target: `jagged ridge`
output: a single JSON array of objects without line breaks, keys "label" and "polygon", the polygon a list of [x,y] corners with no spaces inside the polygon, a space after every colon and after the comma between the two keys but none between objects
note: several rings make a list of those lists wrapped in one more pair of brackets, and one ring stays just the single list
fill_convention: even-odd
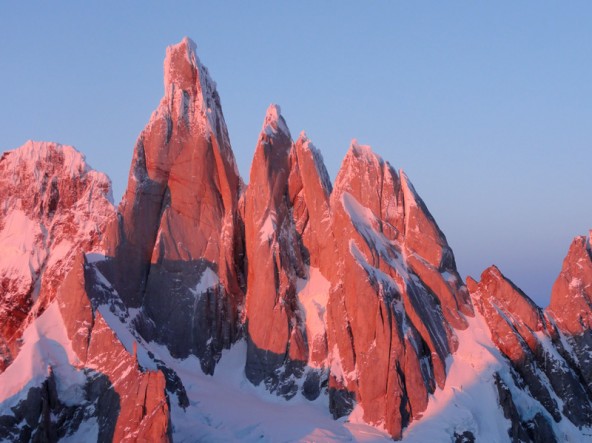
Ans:
[{"label": "jagged ridge", "polygon": [[[266,113],[246,188],[238,174],[215,84],[195,53],[195,44],[188,39],[167,49],[164,67],[164,97],[136,143],[126,194],[117,211],[111,206],[109,179],[89,169],[74,149],[52,144],[28,144],[0,160],[6,179],[0,183],[9,196],[0,216],[0,246],[25,252],[14,255],[28,262],[29,274],[8,260],[0,262],[3,292],[0,313],[9,319],[0,336],[1,380],[9,380],[30,356],[32,373],[23,377],[19,390],[1,391],[0,438],[77,438],[162,441],[190,436],[195,425],[207,436],[226,431],[205,414],[202,426],[193,423],[206,409],[201,373],[217,376],[217,365],[226,348],[242,354],[239,371],[252,383],[288,399],[301,394],[309,401],[322,402],[325,413],[374,426],[396,438],[469,440],[485,435],[478,425],[488,413],[499,430],[486,435],[494,440],[541,441],[584,437],[592,425],[591,312],[592,265],[589,237],[574,240],[547,310],[541,310],[495,268],[486,269],[479,283],[470,278],[465,288],[445,237],[404,172],[396,170],[368,147],[353,141],[332,187],[320,153],[303,132],[294,142],[279,106],[271,105]],[[476,373],[493,410],[487,412],[462,389],[466,373]],[[450,422],[428,429],[443,399],[452,399],[463,415],[439,411]],[[260,437],[240,429],[223,438],[248,439]],[[54,349],[43,355],[50,339],[59,344],[68,358]],[[474,353],[490,363],[475,369]],[[17,222],[28,235],[13,239]],[[24,416],[26,408],[42,408],[36,416]],[[59,389],[71,383],[73,396]],[[54,322],[61,333],[47,328]],[[235,343],[244,337],[247,347]]]}]

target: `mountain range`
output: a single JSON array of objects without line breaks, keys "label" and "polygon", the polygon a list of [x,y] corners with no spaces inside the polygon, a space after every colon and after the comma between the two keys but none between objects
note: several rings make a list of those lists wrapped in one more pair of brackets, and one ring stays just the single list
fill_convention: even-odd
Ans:
[{"label": "mountain range", "polygon": [[484,270],[479,280],[459,277],[452,248],[406,174],[354,139],[332,184],[319,151],[304,132],[294,139],[278,105],[268,107],[255,150],[247,185],[239,175],[215,82],[196,54],[194,42],[186,38],[167,49],[164,65],[164,96],[135,144],[126,193],[118,207],[113,204],[109,177],[90,168],[83,155],[71,147],[50,142],[30,142],[0,157],[0,441],[119,441],[388,441],[517,442],[592,441],[592,251],[589,235],[574,238],[554,286],[549,306],[543,310],[494,266]]}]

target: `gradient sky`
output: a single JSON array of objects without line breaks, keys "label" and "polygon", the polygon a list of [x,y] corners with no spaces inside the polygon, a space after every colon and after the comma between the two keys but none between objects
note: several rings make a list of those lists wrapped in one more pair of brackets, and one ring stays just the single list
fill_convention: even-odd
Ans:
[{"label": "gradient sky", "polygon": [[245,181],[266,108],[272,102],[280,104],[294,138],[303,128],[321,151],[333,179],[353,137],[370,146],[396,168],[404,168],[453,247],[461,274],[477,277],[485,267],[494,264],[535,300],[545,306],[571,239],[592,229],[592,2],[358,2],[102,2],[94,6],[73,2],[1,2],[0,10],[0,151],[16,148],[28,139],[56,141],[78,147],[92,166],[112,177],[116,202],[125,189],[134,142],[163,95],[162,64],[166,47],[187,35],[197,43],[199,57],[216,80],[239,169]]}]

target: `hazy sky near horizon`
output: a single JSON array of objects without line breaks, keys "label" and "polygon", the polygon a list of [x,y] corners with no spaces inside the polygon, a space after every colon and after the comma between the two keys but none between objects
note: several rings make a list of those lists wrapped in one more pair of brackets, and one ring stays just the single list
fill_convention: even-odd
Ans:
[{"label": "hazy sky near horizon", "polygon": [[536,301],[545,306],[572,238],[592,229],[592,2],[349,2],[345,1],[301,2],[129,2],[0,3],[0,152],[16,148],[29,139],[55,141],[79,148],[93,167],[111,176],[117,202],[125,189],[134,143],[163,94],[162,64],[166,46],[188,36],[196,42],[198,55],[217,83],[233,147],[242,177],[248,182],[249,167],[266,108],[271,102],[280,104],[294,139],[303,128],[321,151],[333,179],[353,137],[370,146],[396,168],[404,168],[449,240],[461,274],[478,278],[482,270],[493,263]]}]

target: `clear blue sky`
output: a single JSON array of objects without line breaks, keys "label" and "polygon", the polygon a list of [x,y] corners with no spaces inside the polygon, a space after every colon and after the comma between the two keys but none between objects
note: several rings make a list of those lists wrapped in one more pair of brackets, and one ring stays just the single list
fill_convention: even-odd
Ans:
[{"label": "clear blue sky", "polygon": [[592,224],[592,2],[354,2],[336,1],[310,2],[99,2],[93,6],[72,2],[0,2],[0,151],[16,148],[28,139],[52,140],[78,147],[94,168],[107,172],[113,181],[116,201],[123,193],[135,140],[163,94],[162,69],[165,47],[187,35],[197,42],[199,55],[217,82],[232,142],[242,176],[246,178],[266,107],[272,102],[279,103],[294,137],[304,128],[323,153],[330,174],[334,177],[352,138],[371,146],[394,166],[405,169],[453,246],[461,273],[478,277],[485,267],[494,263],[539,303],[545,304],[572,237],[587,233]]}]

